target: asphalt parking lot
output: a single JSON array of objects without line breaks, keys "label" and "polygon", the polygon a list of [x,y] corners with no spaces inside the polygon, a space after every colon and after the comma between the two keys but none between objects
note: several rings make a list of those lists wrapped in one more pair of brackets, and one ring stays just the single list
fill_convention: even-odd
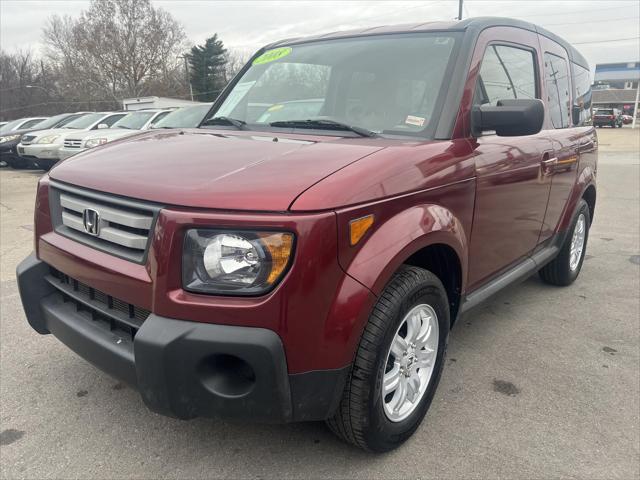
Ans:
[{"label": "asphalt parking lot", "polygon": [[640,478],[640,129],[598,129],[600,140],[599,187],[595,219],[590,236],[585,265],[577,282],[569,288],[548,287],[535,277],[502,293],[460,323],[452,331],[446,368],[430,412],[416,435],[397,451],[377,456],[364,453],[335,439],[322,424],[260,425],[201,419],[185,422],[157,416],[145,408],[137,393],[86,363],[51,336],[39,336],[28,327],[19,300],[14,272],[17,263],[32,250],[32,222],[35,185],[42,172],[0,170],[0,312],[0,468],[2,478],[320,478]]}]

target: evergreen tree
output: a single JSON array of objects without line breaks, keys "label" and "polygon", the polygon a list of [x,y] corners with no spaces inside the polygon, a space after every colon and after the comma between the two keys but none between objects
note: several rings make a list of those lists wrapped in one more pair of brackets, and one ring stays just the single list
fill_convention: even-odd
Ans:
[{"label": "evergreen tree", "polygon": [[226,83],[225,66],[227,62],[227,51],[224,47],[223,43],[215,34],[207,39],[204,45],[197,45],[191,48],[191,52],[188,57],[190,68],[190,79],[192,87],[194,91],[194,98],[200,101],[213,101],[224,87]]}]

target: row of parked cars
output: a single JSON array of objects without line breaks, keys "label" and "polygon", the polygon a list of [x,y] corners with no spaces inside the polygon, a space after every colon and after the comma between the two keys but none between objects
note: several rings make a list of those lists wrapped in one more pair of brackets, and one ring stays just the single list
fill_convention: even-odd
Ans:
[{"label": "row of parked cars", "polygon": [[33,117],[17,119],[0,126],[0,161],[16,169],[31,168],[48,170],[59,161],[106,143],[131,136],[143,131],[156,128],[188,128],[198,126],[212,104],[200,104],[176,109],[147,109],[130,112],[83,112],[65,113],[50,117]]}]

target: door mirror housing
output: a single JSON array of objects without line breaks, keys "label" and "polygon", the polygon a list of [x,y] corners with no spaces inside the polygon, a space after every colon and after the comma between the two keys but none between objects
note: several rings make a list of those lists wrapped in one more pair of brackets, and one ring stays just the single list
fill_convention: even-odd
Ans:
[{"label": "door mirror housing", "polygon": [[474,106],[471,113],[472,121],[472,132],[474,136],[480,136],[483,131],[495,131],[498,136],[520,136],[533,135],[541,131],[544,120],[544,105],[540,99],[506,99],[498,101],[496,106],[486,105]]},{"label": "door mirror housing", "polygon": [[97,125],[97,129],[108,129],[109,127],[109,125],[104,123],[101,123]]}]

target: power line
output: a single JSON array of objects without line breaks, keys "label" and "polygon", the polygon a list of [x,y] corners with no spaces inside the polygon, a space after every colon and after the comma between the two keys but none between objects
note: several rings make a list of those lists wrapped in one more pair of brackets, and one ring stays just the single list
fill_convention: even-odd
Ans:
[{"label": "power line", "polygon": [[572,25],[576,24],[595,23],[603,23],[615,21],[630,20],[636,20],[640,19],[640,17],[624,17],[609,19],[593,20],[589,21],[571,22],[556,23],[550,24],[543,23],[540,25],[547,26],[553,26]]},{"label": "power line", "polygon": [[636,40],[640,39],[640,36],[636,37],[630,37],[617,39],[605,40],[588,41],[584,42],[569,42],[574,45],[593,44],[597,44],[608,43],[617,42],[621,41]]},{"label": "power line", "polygon": [[589,13],[603,11],[611,11],[611,7],[607,8],[593,9],[584,9],[577,11],[560,12],[552,13],[539,14],[523,15],[519,15],[516,17],[520,18],[541,17],[561,16],[582,13]]}]

